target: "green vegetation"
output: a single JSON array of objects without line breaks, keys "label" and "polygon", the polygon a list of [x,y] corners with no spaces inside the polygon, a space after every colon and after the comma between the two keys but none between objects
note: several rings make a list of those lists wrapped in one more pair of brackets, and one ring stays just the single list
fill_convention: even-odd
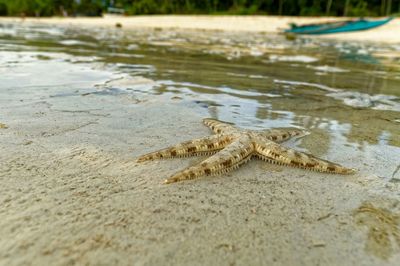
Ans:
[{"label": "green vegetation", "polygon": [[42,16],[65,15],[75,15],[96,16],[101,15],[106,5],[106,1],[102,0],[0,0],[0,15],[19,16]]},{"label": "green vegetation", "polygon": [[241,15],[250,14],[287,15],[316,16],[322,16],[326,15],[335,16],[385,16],[394,13],[400,13],[400,0],[291,0],[0,0],[0,15],[20,16],[21,15],[31,16],[76,15],[84,15],[95,16],[107,11],[108,7],[122,8],[128,15],[151,14],[237,14]]}]

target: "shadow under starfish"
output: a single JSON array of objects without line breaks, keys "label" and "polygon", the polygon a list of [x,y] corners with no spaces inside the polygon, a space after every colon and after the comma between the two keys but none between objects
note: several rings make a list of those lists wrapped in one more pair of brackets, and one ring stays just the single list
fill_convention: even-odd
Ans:
[{"label": "shadow under starfish", "polygon": [[304,131],[299,129],[281,129],[261,130],[257,131],[241,129],[236,127],[232,124],[214,119],[207,118],[202,121],[215,133],[214,135],[181,143],[174,146],[144,155],[138,158],[136,162],[143,162],[158,159],[204,155],[213,155],[199,164],[187,168],[166,179],[165,183],[172,183],[185,180],[194,179],[206,175],[215,175],[228,172],[237,168],[248,161],[253,157],[257,157],[265,161],[276,164],[284,165],[306,169],[314,171],[338,174],[351,174],[355,172],[355,169],[350,169],[334,163],[314,157],[313,155],[300,152],[284,147],[279,144],[293,137],[299,137],[308,134]]}]

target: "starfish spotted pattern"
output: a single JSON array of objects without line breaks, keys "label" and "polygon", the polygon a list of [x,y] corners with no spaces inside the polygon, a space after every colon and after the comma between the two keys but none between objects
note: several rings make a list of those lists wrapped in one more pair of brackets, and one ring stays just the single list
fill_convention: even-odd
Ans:
[{"label": "starfish spotted pattern", "polygon": [[311,155],[288,148],[279,144],[293,137],[299,137],[308,134],[304,131],[299,129],[275,129],[254,131],[237,128],[233,124],[209,118],[205,118],[202,122],[216,134],[213,135],[185,142],[154,152],[138,157],[137,162],[141,162],[167,158],[206,155],[213,155],[197,165],[191,166],[179,172],[165,180],[166,184],[197,178],[206,175],[215,175],[228,172],[237,168],[248,161],[253,157],[257,157],[265,161],[276,164],[302,168],[314,171],[338,174],[351,174],[356,171],[331,162],[317,158]]}]

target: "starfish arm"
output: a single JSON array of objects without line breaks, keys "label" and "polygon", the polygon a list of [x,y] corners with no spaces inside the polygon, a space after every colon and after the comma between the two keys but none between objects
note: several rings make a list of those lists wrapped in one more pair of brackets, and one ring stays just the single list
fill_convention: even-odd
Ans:
[{"label": "starfish arm", "polygon": [[137,160],[137,162],[141,162],[146,161],[158,159],[178,157],[182,157],[191,156],[212,154],[222,149],[230,143],[232,142],[233,138],[227,135],[216,134],[216,135],[209,136],[184,142],[158,151],[153,152],[140,156]]},{"label": "starfish arm", "polygon": [[353,169],[346,168],[340,165],[324,160],[315,157],[309,154],[304,153],[296,151],[292,149],[284,147],[271,141],[264,143],[257,141],[255,144],[255,151],[258,157],[266,161],[273,163],[302,168],[314,171],[330,173],[343,174],[351,174],[356,171]]},{"label": "starfish arm", "polygon": [[203,118],[203,123],[211,129],[214,133],[218,134],[223,133],[221,134],[225,134],[236,131],[238,130],[230,123],[220,121],[216,119],[209,118],[205,118],[204,120]]},{"label": "starfish arm", "polygon": [[302,137],[308,134],[308,132],[304,130],[298,129],[272,129],[270,130],[263,130],[259,132],[259,135],[269,140],[279,143],[286,141],[294,137]]},{"label": "starfish arm", "polygon": [[249,137],[247,136],[243,136],[232,143],[222,150],[197,165],[189,167],[182,171],[177,173],[164,181],[167,184],[177,182],[185,180],[194,179],[206,175],[215,175],[227,172],[237,168],[241,165],[245,163],[250,159],[254,149]]}]

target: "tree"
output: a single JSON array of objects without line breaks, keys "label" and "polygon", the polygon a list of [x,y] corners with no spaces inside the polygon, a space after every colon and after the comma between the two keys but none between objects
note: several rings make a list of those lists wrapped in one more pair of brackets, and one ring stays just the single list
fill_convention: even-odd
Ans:
[{"label": "tree", "polygon": [[332,0],[328,0],[327,2],[326,9],[326,13],[324,14],[329,15],[330,13],[331,6],[332,4]]},{"label": "tree", "polygon": [[392,1],[393,0],[387,0],[387,2],[386,15],[385,13],[386,16],[390,14],[391,13]]},{"label": "tree", "polygon": [[68,14],[91,15],[98,15],[110,5],[116,7],[125,9],[128,14],[211,14],[221,13],[238,14],[268,14],[291,15],[311,15],[362,16],[369,15],[373,16],[390,14],[393,6],[398,6],[400,11],[400,0],[339,0],[335,1],[329,0],[0,0],[0,15],[19,15],[23,13],[29,16],[39,15],[44,16],[58,15],[62,10],[66,10]]}]

